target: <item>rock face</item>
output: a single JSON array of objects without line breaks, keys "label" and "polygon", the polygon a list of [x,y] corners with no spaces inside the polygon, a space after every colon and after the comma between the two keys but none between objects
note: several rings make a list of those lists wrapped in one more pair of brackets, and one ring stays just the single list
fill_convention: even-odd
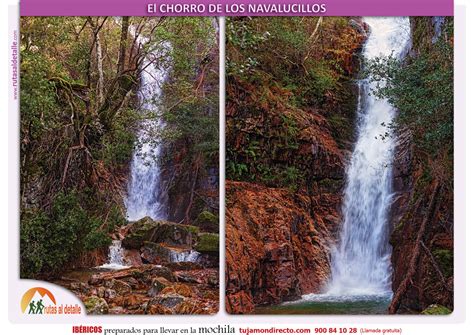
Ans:
[{"label": "rock face", "polygon": [[[454,210],[453,202],[454,198],[452,156],[452,141],[443,142],[432,152],[418,148],[409,131],[405,129],[398,137],[398,144],[394,161],[394,190],[396,194],[392,208],[392,231],[390,241],[393,248],[391,260],[393,269],[392,284],[394,294],[389,313],[448,314],[453,310],[453,292],[454,244],[453,240]],[[433,45],[438,38],[449,38],[445,32],[437,37],[436,30],[437,20],[441,25],[453,22],[451,17],[411,17],[412,47],[410,51],[410,57],[429,56],[433,51]]]},{"label": "rock face", "polygon": [[394,293],[394,298],[389,310],[392,313],[419,313],[433,305],[441,305],[443,312],[447,308],[453,310],[453,204],[452,191],[440,184],[438,180],[427,175],[421,162],[414,159],[413,150],[409,133],[400,134],[395,160],[394,173],[394,188],[396,195],[392,211],[392,220],[393,230],[390,240],[393,249],[391,258],[393,267],[392,286]]},{"label": "rock face", "polygon": [[[275,71],[273,67],[265,50],[256,55],[258,66],[241,75],[237,72],[228,76],[226,88],[226,255],[226,309],[230,314],[252,313],[256,306],[279,303],[299,298],[302,294],[320,292],[330,276],[330,249],[337,236],[345,175],[345,158],[353,140],[353,123],[357,108],[357,88],[351,79],[359,68],[358,53],[366,35],[364,25],[347,20],[331,29],[331,49],[342,55],[335,58],[331,51],[318,42],[307,56],[315,64],[328,59],[338,64],[331,79],[338,83],[320,99],[313,99],[304,93],[306,67],[297,65]],[[243,48],[234,54],[229,52],[228,59],[244,67],[241,56],[251,48]],[[247,26],[259,30],[249,22],[241,21]],[[285,41],[280,41],[285,47],[292,48]],[[233,48],[240,49],[240,45],[236,43]],[[313,87],[306,92],[315,92]],[[327,22],[329,27],[335,22]]]},{"label": "rock face", "polygon": [[273,304],[295,299],[304,294],[320,290],[330,275],[329,247],[333,239],[330,224],[325,217],[338,218],[337,210],[339,198],[332,202],[326,197],[320,196],[320,212],[315,216],[310,215],[318,205],[312,204],[309,195],[293,194],[287,190],[269,188],[249,183],[235,182],[227,182],[226,188],[228,196],[226,220],[226,305],[228,313],[251,313],[256,305]]}]

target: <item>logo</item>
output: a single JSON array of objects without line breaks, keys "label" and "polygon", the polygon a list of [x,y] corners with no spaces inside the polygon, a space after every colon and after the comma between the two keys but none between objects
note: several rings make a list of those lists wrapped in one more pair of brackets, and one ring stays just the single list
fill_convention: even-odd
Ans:
[{"label": "logo", "polygon": [[56,310],[56,300],[53,294],[48,290],[44,288],[40,287],[34,287],[25,292],[21,300],[21,307],[22,313],[27,314],[53,314],[53,311]]},{"label": "logo", "polygon": [[[55,296],[49,290],[42,287],[32,287],[23,294],[21,301],[21,310],[23,314],[32,315],[32,314],[39,315],[77,315],[82,313],[82,307],[77,303],[70,304],[58,302]],[[60,292],[59,295],[60,300],[65,297]]]}]

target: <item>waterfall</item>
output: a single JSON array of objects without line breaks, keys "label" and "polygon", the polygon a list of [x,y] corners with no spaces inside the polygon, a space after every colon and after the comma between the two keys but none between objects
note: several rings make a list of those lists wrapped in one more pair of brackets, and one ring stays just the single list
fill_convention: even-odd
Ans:
[{"label": "waterfall", "polygon": [[196,262],[200,256],[201,254],[198,252],[194,250],[190,249],[191,250],[178,251],[170,250],[170,262]]},{"label": "waterfall", "polygon": [[108,263],[102,265],[97,268],[103,269],[114,270],[119,270],[129,268],[129,267],[124,260],[123,248],[122,248],[120,240],[114,240],[110,246],[109,247]]},{"label": "waterfall", "polygon": [[[388,242],[389,231],[388,216],[392,199],[392,162],[396,139],[386,135],[388,127],[397,112],[387,100],[376,98],[371,92],[376,84],[367,79],[359,80],[359,95],[356,143],[346,173],[347,182],[344,194],[343,221],[338,246],[333,250],[331,263],[332,277],[327,288],[327,294],[339,296],[391,295],[391,248]],[[410,26],[408,18],[383,18],[369,17],[364,20],[370,27],[370,33],[363,50],[364,58],[370,60],[383,56],[403,57],[408,47],[410,39]]]},{"label": "waterfall", "polygon": [[[162,86],[166,79],[168,71],[167,66],[158,66],[154,60],[162,58],[160,52],[156,51],[146,58],[143,63],[141,71],[141,85],[138,93],[141,109],[141,114],[146,117],[141,124],[137,136],[137,141],[130,167],[130,175],[125,203],[127,211],[127,217],[129,221],[135,221],[147,216],[155,220],[167,218],[167,197],[164,191],[160,166],[160,160],[162,152],[162,144],[157,133],[164,129],[164,120],[155,112],[162,94]],[[158,46],[166,52],[171,46],[166,43]],[[147,43],[143,37],[139,37],[139,43]]]}]

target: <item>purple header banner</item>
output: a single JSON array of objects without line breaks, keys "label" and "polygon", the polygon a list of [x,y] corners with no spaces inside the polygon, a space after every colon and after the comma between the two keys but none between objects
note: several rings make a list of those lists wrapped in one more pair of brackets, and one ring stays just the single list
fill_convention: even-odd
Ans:
[{"label": "purple header banner", "polygon": [[215,0],[20,0],[20,15],[25,16],[452,16],[454,12],[454,0],[223,0],[219,1]]}]

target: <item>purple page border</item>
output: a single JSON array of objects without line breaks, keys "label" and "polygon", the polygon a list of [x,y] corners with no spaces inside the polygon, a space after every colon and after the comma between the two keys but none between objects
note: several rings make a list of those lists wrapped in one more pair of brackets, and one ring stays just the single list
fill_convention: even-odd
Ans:
[{"label": "purple page border", "polygon": [[[200,0],[77,0],[20,0],[20,15],[25,16],[316,16],[320,15],[331,16],[452,16],[454,12],[454,0],[292,0]],[[236,13],[226,12],[226,5],[230,5],[241,4],[246,10],[248,4],[298,4],[304,6],[311,6],[317,4],[324,4],[326,9],[324,13],[315,13],[314,9],[311,13],[268,13],[251,13],[247,10]],[[160,12],[158,8],[155,13],[148,13],[147,8],[150,3],[158,6],[162,4],[200,5],[206,9],[198,13]],[[222,4],[222,10],[218,12],[209,10],[209,4]]]}]

